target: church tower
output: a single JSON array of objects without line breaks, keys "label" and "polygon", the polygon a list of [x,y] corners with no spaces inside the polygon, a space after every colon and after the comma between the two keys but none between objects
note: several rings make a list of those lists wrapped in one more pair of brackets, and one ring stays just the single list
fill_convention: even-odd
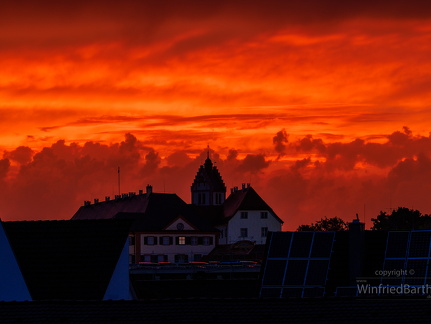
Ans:
[{"label": "church tower", "polygon": [[226,193],[226,187],[220,174],[216,166],[214,166],[209,156],[209,147],[208,149],[207,158],[204,164],[200,166],[197,173],[193,183],[191,187],[192,204],[197,205],[221,205],[225,201]]}]

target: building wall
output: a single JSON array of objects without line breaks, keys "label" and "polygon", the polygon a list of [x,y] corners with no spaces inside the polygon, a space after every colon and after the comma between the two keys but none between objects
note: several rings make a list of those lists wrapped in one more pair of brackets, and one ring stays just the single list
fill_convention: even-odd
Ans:
[{"label": "building wall", "polygon": [[[160,233],[155,234],[151,233],[136,233],[135,235],[134,256],[135,254],[134,262],[180,262],[187,262],[200,261],[199,257],[209,254],[214,249],[216,242],[216,235],[212,234],[192,233],[178,233],[172,234],[168,233],[164,234]],[[170,237],[170,244],[166,245],[162,244],[163,237]],[[185,241],[181,241],[183,237]],[[155,244],[151,244],[153,240]]]},{"label": "building wall", "polygon": [[[262,230],[264,227],[268,231],[281,231],[282,224],[279,221],[271,212],[264,210],[239,210],[229,222],[227,227],[224,244],[231,244],[243,240],[249,240],[255,242],[258,244],[266,244],[266,235],[263,235]],[[241,212],[247,212],[247,218],[241,218]],[[267,213],[267,218],[262,218],[261,215],[262,211]],[[247,235],[241,235],[241,229],[246,229]]]}]

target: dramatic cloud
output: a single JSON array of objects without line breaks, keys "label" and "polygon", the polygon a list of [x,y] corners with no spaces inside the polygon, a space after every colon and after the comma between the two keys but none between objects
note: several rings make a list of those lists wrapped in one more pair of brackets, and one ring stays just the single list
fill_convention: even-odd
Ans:
[{"label": "dramatic cloud", "polygon": [[279,156],[283,155],[286,145],[285,145],[288,141],[288,136],[284,128],[281,131],[277,132],[276,136],[273,137],[273,142],[275,146],[275,150],[281,155]]},{"label": "dramatic cloud", "polygon": [[1,159],[0,162],[0,180],[6,177],[7,174],[9,170],[10,165],[10,161],[7,159]]},{"label": "dramatic cloud", "polygon": [[[9,1],[0,5],[0,150],[0,176],[4,213],[16,218],[65,218],[79,201],[118,193],[117,169],[121,168],[121,190],[134,191],[151,182],[158,191],[177,192],[186,200],[189,196],[188,188],[198,167],[206,158],[205,146],[210,145],[212,155],[229,187],[248,181],[265,194],[286,221],[299,222],[304,217],[314,221],[323,213],[329,217],[359,209],[376,210],[382,205],[418,203],[424,196],[411,187],[420,186],[418,178],[407,179],[407,173],[417,174],[430,158],[431,66],[429,58],[431,47],[431,4],[424,1],[374,1],[372,5],[359,1],[224,1],[208,2],[195,0],[181,1],[46,1]],[[47,212],[35,216],[35,210]]]}]

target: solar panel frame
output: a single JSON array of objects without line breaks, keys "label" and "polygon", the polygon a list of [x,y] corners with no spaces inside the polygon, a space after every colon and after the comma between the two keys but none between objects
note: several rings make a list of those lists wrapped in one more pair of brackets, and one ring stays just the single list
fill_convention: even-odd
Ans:
[{"label": "solar panel frame", "polygon": [[404,258],[407,254],[410,235],[410,231],[389,231],[388,235],[385,254],[385,258]]},{"label": "solar panel frame", "polygon": [[285,275],[283,283],[283,286],[304,286],[305,284],[306,275],[308,267],[308,260],[294,260],[290,259],[287,263],[287,267],[285,271]]},{"label": "solar panel frame", "polygon": [[315,232],[313,239],[313,242],[311,250],[310,257],[314,258],[318,258],[321,257],[326,258],[330,257],[332,250],[332,243],[330,242],[333,242],[335,236],[335,232]]},{"label": "solar panel frame", "polygon": [[305,285],[318,285],[322,286],[326,283],[329,265],[330,260],[309,260],[306,278],[305,283]]},{"label": "solar panel frame", "polygon": [[428,258],[429,256],[431,236],[431,232],[429,231],[416,231],[411,233],[411,237],[410,240],[408,258],[414,257],[424,257]]},{"label": "solar panel frame", "polygon": [[404,275],[404,284],[413,285],[424,285],[426,280],[427,269],[427,265],[429,260],[424,258],[420,259],[414,259],[411,258],[407,259],[406,267]]},{"label": "solar panel frame", "polygon": [[[261,296],[264,297],[270,292],[264,289],[283,289],[280,297],[301,297],[305,295],[310,296],[323,296],[325,292],[325,287],[330,265],[330,260],[335,239],[335,232],[307,232],[273,232],[268,242],[268,254],[265,261],[262,274]],[[284,275],[283,282],[279,286],[279,275],[284,269]],[[278,274],[276,280],[268,279],[274,272]],[[283,268],[283,270],[274,271],[273,267]],[[272,261],[282,261],[286,261],[286,265],[280,262],[276,263]],[[283,247],[276,246],[284,243],[287,246]],[[326,243],[327,247],[321,248]],[[302,291],[301,296],[299,296],[299,291]],[[305,289],[311,289],[305,292]]]},{"label": "solar panel frame", "polygon": [[[289,256],[290,250],[293,233],[291,232],[272,232],[271,234],[269,250],[268,251],[268,258],[285,258]],[[286,244],[287,245],[283,245],[282,243]]]},{"label": "solar panel frame", "polygon": [[301,232],[294,232],[290,248],[289,254],[289,258],[309,258],[309,257],[311,253],[312,243],[313,245],[314,232],[303,231]]},{"label": "solar panel frame", "polygon": [[[388,272],[392,271],[390,276],[381,276],[381,283],[396,286],[402,284],[412,286],[431,284],[431,271],[430,267],[431,259],[431,231],[427,230],[420,230],[416,231],[389,231],[388,236],[383,269]],[[395,275],[400,272],[399,278]]]}]

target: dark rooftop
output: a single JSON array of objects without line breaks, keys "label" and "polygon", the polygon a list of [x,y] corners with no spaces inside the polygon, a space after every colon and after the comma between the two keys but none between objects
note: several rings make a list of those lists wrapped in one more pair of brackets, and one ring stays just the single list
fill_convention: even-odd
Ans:
[{"label": "dark rooftop", "polygon": [[134,221],[130,231],[138,232],[141,231],[151,232],[163,230],[175,220],[181,218],[187,221],[198,230],[202,231],[211,232],[216,231],[205,218],[201,217],[197,213],[192,206],[188,205],[179,197],[175,194],[155,193],[135,195],[115,200],[104,201],[94,204],[81,206],[80,208],[72,218],[72,220],[87,219],[129,219]]},{"label": "dark rooftop", "polygon": [[3,226],[33,300],[62,299],[74,299],[99,300],[103,299],[106,290],[128,236],[130,221],[110,220],[84,220],[82,221],[34,221],[2,222]]},{"label": "dark rooftop", "polygon": [[431,315],[431,299],[366,299],[332,298],[312,298],[310,299],[176,299],[133,301],[103,301],[99,302],[91,301],[82,302],[78,301],[40,302],[0,302],[0,316],[2,323],[148,323],[244,323],[252,324],[257,323],[427,323]]}]

